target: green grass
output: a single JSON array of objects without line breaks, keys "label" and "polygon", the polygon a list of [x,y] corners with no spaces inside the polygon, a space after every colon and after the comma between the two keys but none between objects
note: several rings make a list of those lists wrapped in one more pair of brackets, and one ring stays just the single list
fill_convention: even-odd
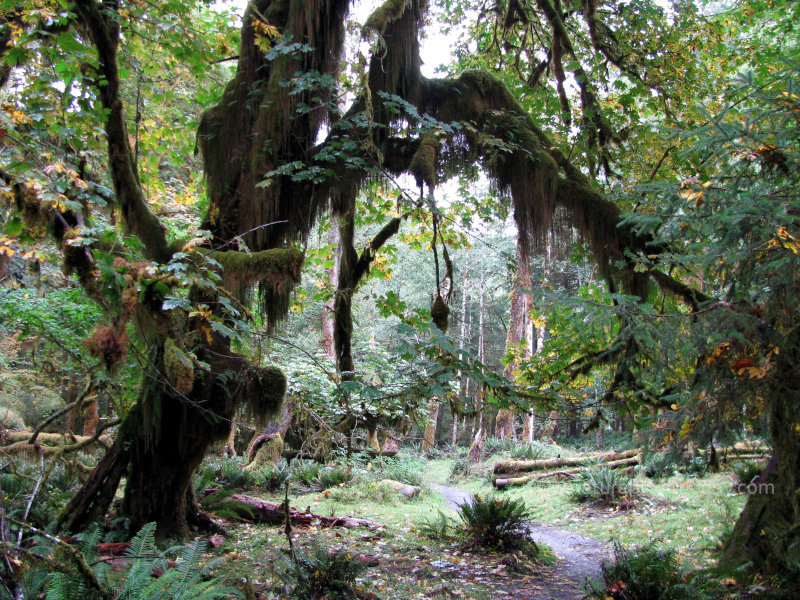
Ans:
[{"label": "green grass", "polygon": [[[503,492],[511,497],[523,499],[531,509],[531,517],[543,523],[563,528],[602,542],[618,540],[624,545],[644,545],[657,538],[661,548],[675,550],[679,559],[694,567],[706,567],[714,562],[714,552],[719,542],[732,527],[746,500],[745,496],[731,493],[731,473],[725,472],[700,478],[690,478],[678,475],[658,482],[639,476],[634,481],[634,485],[645,497],[634,510],[618,511],[612,507],[605,509],[588,509],[569,500],[577,485],[571,482],[528,485]],[[459,487],[473,493],[490,493],[493,489],[489,481],[459,481]]]},{"label": "green grass", "polygon": [[[382,597],[405,599],[460,597],[488,600],[496,596],[495,589],[512,585],[515,574],[504,571],[497,554],[464,552],[465,538],[451,531],[439,536],[430,536],[430,523],[443,513],[452,525],[459,522],[456,512],[446,507],[442,495],[424,488],[419,496],[409,501],[375,483],[381,476],[377,463],[359,466],[359,475],[354,481],[322,491],[309,492],[291,491],[291,505],[326,516],[356,516],[385,525],[378,533],[364,529],[295,529],[294,545],[305,549],[316,536],[332,549],[342,547],[355,554],[367,554],[379,558],[380,566],[370,569],[357,585]],[[684,568],[707,567],[714,559],[714,548],[725,532],[729,531],[746,498],[732,493],[730,472],[699,478],[676,477],[656,482],[640,476],[633,483],[646,498],[630,510],[584,506],[568,499],[577,485],[571,482],[517,487],[499,496],[522,499],[531,510],[531,518],[605,542],[618,541],[627,548],[657,540],[657,548],[673,552]],[[269,600],[280,598],[279,554],[289,546],[279,527],[241,524],[232,527],[232,535],[220,550],[224,558],[217,570],[234,582],[249,573],[255,588]],[[448,482],[454,458],[437,458],[426,461],[423,480],[485,494],[495,492],[487,479],[461,478],[456,483]],[[489,457],[476,471],[487,471],[499,457]],[[277,494],[249,492],[276,500]]]}]

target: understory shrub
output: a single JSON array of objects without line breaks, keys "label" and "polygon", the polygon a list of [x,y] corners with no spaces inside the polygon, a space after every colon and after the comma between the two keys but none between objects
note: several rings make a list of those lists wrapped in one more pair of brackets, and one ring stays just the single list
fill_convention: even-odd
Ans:
[{"label": "understory shrub", "polygon": [[294,560],[289,556],[284,556],[285,567],[282,576],[293,588],[291,597],[304,600],[352,600],[357,598],[356,587],[356,579],[364,574],[369,567],[344,548],[331,551],[315,539],[308,550],[296,549]]},{"label": "understory shrub", "polygon": [[708,462],[704,457],[698,456],[693,456],[685,459],[674,453],[668,452],[660,452],[652,454],[645,464],[643,470],[645,476],[656,481],[668,478],[680,473],[688,477],[704,477],[708,471]]},{"label": "understory shrub", "polygon": [[469,460],[465,454],[456,457],[451,467],[451,472],[448,479],[451,481],[456,481],[460,479],[470,478],[477,479],[486,479],[491,477],[491,466],[484,463],[475,463]]},{"label": "understory shrub", "polygon": [[633,493],[632,477],[622,470],[605,467],[585,468],[578,479],[579,485],[570,495],[570,499],[576,502],[614,502],[626,497],[630,497]]},{"label": "understory shrub", "polygon": [[765,466],[762,461],[762,463],[750,461],[744,461],[733,465],[732,470],[732,478],[734,482],[734,486],[736,489],[740,485],[748,485],[757,477],[761,474]]},{"label": "understory shrub", "polygon": [[525,536],[527,521],[529,514],[524,501],[518,499],[476,495],[471,502],[459,505],[458,510],[459,516],[465,527],[466,534],[474,545],[487,548],[498,549],[511,549],[519,546]]},{"label": "understory shrub", "polygon": [[269,491],[276,491],[282,489],[284,485],[292,477],[292,472],[285,461],[280,460],[277,465],[266,464],[259,470],[257,474],[260,480],[259,485]]},{"label": "understory shrub", "polygon": [[205,481],[229,488],[245,490],[256,487],[260,484],[260,473],[253,471],[244,471],[242,462],[240,458],[235,457],[233,458],[218,458],[205,463],[199,467],[195,477],[195,482],[201,481]]},{"label": "understory shrub", "polygon": [[398,481],[407,485],[418,486],[422,485],[426,464],[425,459],[421,457],[405,456],[392,458],[381,457],[374,462],[370,476],[374,480],[388,479]]},{"label": "understory shrub", "polygon": [[315,485],[323,465],[318,462],[313,460],[295,459],[292,463],[292,478],[298,482],[307,485]]},{"label": "understory shrub", "polygon": [[457,530],[457,523],[447,516],[440,510],[436,518],[426,520],[417,527],[421,534],[430,539],[442,541],[450,539],[454,536]]},{"label": "understory shrub", "polygon": [[326,466],[321,469],[318,474],[315,483],[319,487],[323,490],[343,484],[352,481],[354,478],[353,470],[349,467],[337,465]]},{"label": "understory shrub", "polygon": [[604,563],[600,580],[589,582],[589,591],[586,598],[593,600],[702,600],[712,597],[707,594],[708,581],[698,577],[693,580],[684,576],[674,550],[662,550],[655,547],[655,543],[628,549],[615,542],[615,556],[613,561]]},{"label": "understory shrub", "polygon": [[671,477],[677,473],[676,460],[674,455],[664,452],[662,453],[656,453],[652,454],[643,466],[643,471],[646,477],[650,478],[657,481]]}]

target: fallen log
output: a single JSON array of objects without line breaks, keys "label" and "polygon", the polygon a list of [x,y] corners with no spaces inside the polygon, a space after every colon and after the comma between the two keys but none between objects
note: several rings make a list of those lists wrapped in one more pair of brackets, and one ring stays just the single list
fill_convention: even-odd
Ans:
[{"label": "fallen log", "polygon": [[[38,433],[35,443],[48,446],[58,446],[67,443],[78,443],[91,440],[94,436],[87,436],[77,435],[70,433]],[[0,443],[5,444],[20,442],[28,442],[32,435],[31,431],[0,431]],[[109,444],[113,436],[106,434],[99,437],[97,441],[103,444]]]},{"label": "fallen log", "polygon": [[0,455],[12,455],[27,454],[35,458],[40,453],[46,457],[60,456],[66,453],[87,449],[91,446],[99,445],[108,450],[113,439],[112,434],[102,434],[102,430],[119,424],[120,420],[106,423],[94,436],[79,436],[72,434],[64,434],[42,433],[37,434],[35,443],[28,443],[32,432],[15,432],[7,431],[0,433]]},{"label": "fallen log", "polygon": [[641,452],[640,448],[628,451],[599,454],[586,455],[575,457],[563,457],[547,459],[524,461],[506,461],[495,463],[494,468],[494,473],[498,475],[503,474],[509,474],[556,468],[556,467],[590,465],[598,461],[607,462],[634,457]]},{"label": "fallen log", "polygon": [[718,459],[722,462],[730,462],[742,460],[767,460],[772,456],[769,454],[730,454],[732,455],[722,456]]},{"label": "fallen log", "polygon": [[411,499],[419,494],[421,490],[421,488],[417,486],[408,485],[398,481],[386,479],[379,481],[378,485],[385,488],[390,491],[401,495],[407,499]]},{"label": "fallen log", "polygon": [[[272,502],[253,497],[240,494],[233,494],[229,498],[235,502],[225,508],[231,510],[241,518],[257,522],[279,525],[285,523],[285,507],[283,503]],[[365,527],[373,531],[383,528],[383,525],[363,519],[352,517],[328,517],[312,513],[308,510],[302,513],[293,507],[289,507],[289,514],[293,525],[306,525],[319,524],[326,527],[343,527],[350,528]]]},{"label": "fallen log", "polygon": [[[585,465],[573,468],[510,478],[499,478],[494,481],[494,484],[497,489],[505,489],[506,487],[523,485],[529,482],[559,476],[565,476],[571,478],[577,477],[581,472],[587,468]],[[640,463],[640,456],[637,455],[633,457],[621,459],[600,464],[598,466],[610,468],[617,468],[636,465]]]}]

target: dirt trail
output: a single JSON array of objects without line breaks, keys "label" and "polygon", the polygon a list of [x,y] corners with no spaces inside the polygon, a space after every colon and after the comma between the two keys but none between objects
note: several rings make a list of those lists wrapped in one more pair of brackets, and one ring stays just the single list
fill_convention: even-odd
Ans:
[{"label": "dirt trail", "polygon": [[[550,547],[561,560],[552,569],[538,577],[526,578],[512,589],[504,590],[497,600],[578,600],[584,596],[584,583],[587,577],[592,578],[599,577],[602,562],[610,557],[610,548],[604,544],[564,530],[532,521],[529,526],[529,534],[534,541]],[[456,510],[457,505],[471,501],[472,495],[464,490],[432,483],[425,483],[429,488],[443,495],[447,507]]]}]

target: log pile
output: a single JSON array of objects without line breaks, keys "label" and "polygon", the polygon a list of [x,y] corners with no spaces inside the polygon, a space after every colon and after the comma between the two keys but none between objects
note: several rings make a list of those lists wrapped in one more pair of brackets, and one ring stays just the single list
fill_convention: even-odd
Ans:
[{"label": "log pile", "polygon": [[[497,489],[504,489],[510,486],[523,485],[527,483],[557,477],[575,478],[585,468],[596,465],[611,468],[623,468],[638,465],[641,461],[641,448],[621,452],[584,454],[580,456],[533,460],[504,461],[495,463],[494,468],[495,479],[494,484]],[[748,460],[770,457],[771,449],[767,445],[757,441],[738,442],[733,446],[714,449],[719,461]],[[709,456],[709,451],[701,450],[697,452],[701,456]]]},{"label": "log pile", "polygon": [[641,453],[640,448],[628,451],[599,454],[595,453],[573,457],[563,457],[547,459],[535,460],[507,461],[495,463],[494,470],[494,475],[515,474],[539,470],[576,466],[587,465],[598,462],[610,462],[634,457]]},{"label": "log pile", "polygon": [[513,477],[496,478],[494,482],[496,489],[502,489],[511,486],[523,485],[529,482],[542,480],[548,478],[562,476],[570,478],[575,477],[588,467],[596,465],[611,468],[632,467],[639,464],[641,457],[638,453],[629,457],[606,461],[597,463],[597,458],[590,459],[584,458],[584,463],[579,466],[572,468],[550,471],[543,473],[533,473],[528,475]]}]

